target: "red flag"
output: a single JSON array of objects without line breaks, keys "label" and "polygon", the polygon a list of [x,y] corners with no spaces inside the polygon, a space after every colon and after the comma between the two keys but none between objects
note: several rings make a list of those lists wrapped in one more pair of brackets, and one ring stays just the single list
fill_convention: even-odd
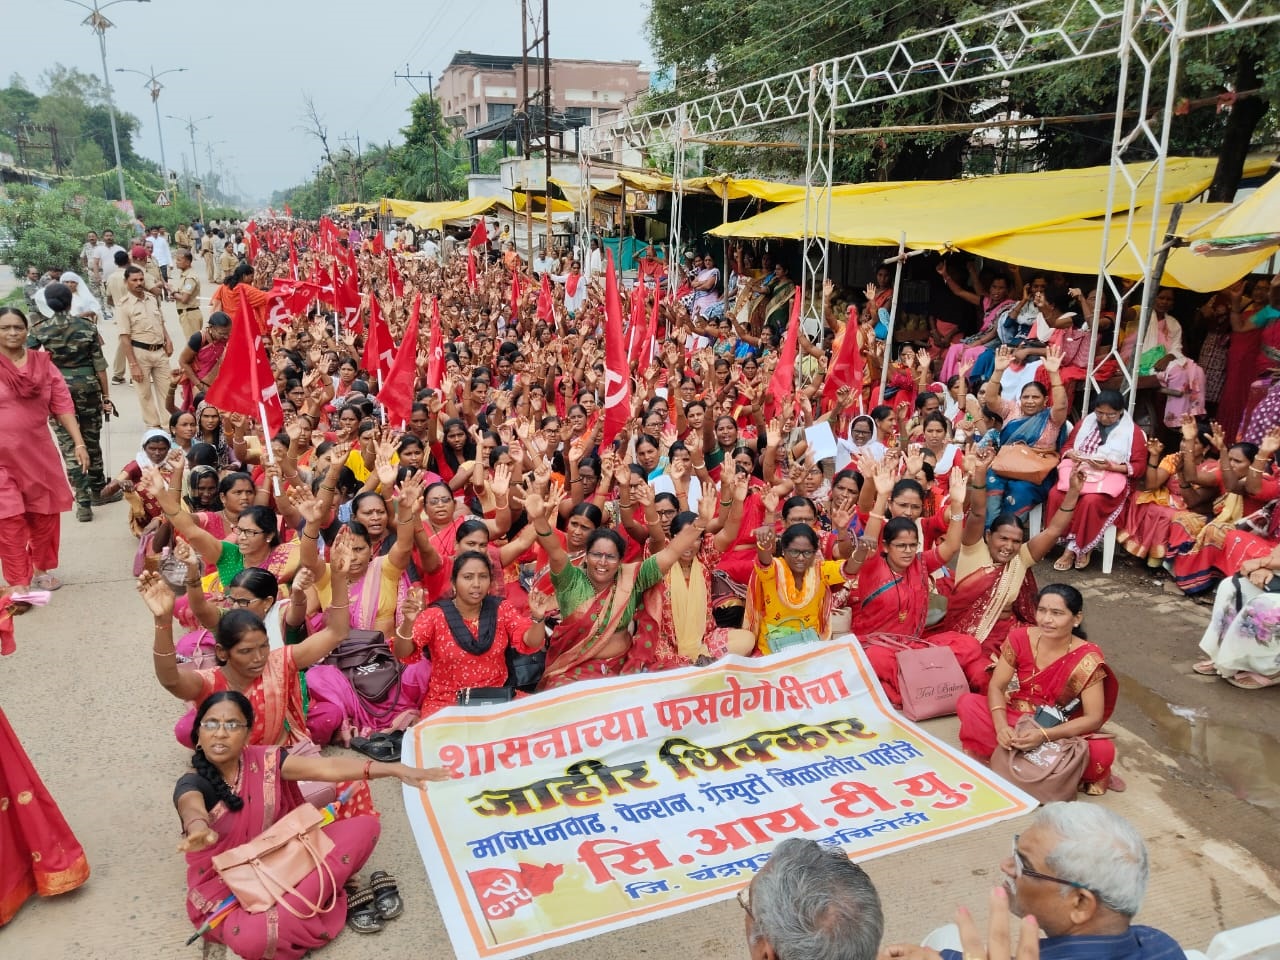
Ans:
[{"label": "red flag", "polygon": [[401,343],[385,379],[378,397],[386,413],[387,423],[393,424],[406,424],[411,414],[417,368],[417,350],[421,296],[420,291],[414,298],[410,319]]},{"label": "red flag", "polygon": [[256,235],[256,222],[251,220],[246,226],[244,232],[246,247],[246,258],[249,263],[253,263],[257,258],[260,251],[260,245]]},{"label": "red flag", "polygon": [[611,251],[606,251],[607,259],[605,282],[605,387],[603,432],[600,445],[602,449],[610,445],[623,429],[630,415],[631,400],[630,371],[626,354],[626,346],[622,331],[621,307]]},{"label": "red flag", "polygon": [[521,288],[519,270],[512,271],[510,300],[511,312],[511,322],[513,323],[518,319],[519,315],[521,292]]},{"label": "red flag", "polygon": [[387,278],[390,289],[394,298],[399,299],[403,296],[403,287],[396,263],[395,253],[391,253],[387,258]]},{"label": "red flag", "polygon": [[372,245],[372,250],[375,255],[382,255],[385,251],[385,243],[384,236],[381,230],[375,230]]},{"label": "red flag", "polygon": [[477,286],[477,269],[474,251],[479,247],[482,251],[487,245],[488,241],[487,224],[484,217],[480,217],[477,222],[468,241],[467,252],[467,274],[469,286],[473,289]]},{"label": "red flag", "polygon": [[289,248],[289,262],[291,278],[295,281],[299,280],[299,270],[295,247],[291,237],[288,242]]},{"label": "red flag", "polygon": [[380,376],[384,382],[392,364],[394,344],[388,327],[381,314],[379,302],[375,295],[370,294],[370,308],[368,333],[361,359],[361,366],[374,379]]},{"label": "red flag", "polygon": [[647,359],[647,347],[649,342],[646,338],[648,327],[645,314],[645,288],[638,282],[632,291],[628,357],[630,362],[642,366]]},{"label": "red flag", "polygon": [[284,206],[284,210],[286,217],[291,219],[293,215],[292,212],[291,207],[287,202]]},{"label": "red flag", "polygon": [[433,303],[433,311],[429,344],[429,358],[427,372],[427,386],[438,391],[443,379],[445,364],[444,360],[443,337],[438,298],[434,298]]},{"label": "red flag", "polygon": [[238,413],[265,421],[269,436],[275,436],[283,427],[283,412],[273,373],[263,345],[262,335],[250,320],[254,314],[243,285],[240,285],[240,301],[239,308],[218,374],[206,394],[206,400],[220,409]]},{"label": "red flag", "polygon": [[769,386],[769,397],[766,403],[766,416],[770,416],[773,410],[778,409],[778,404],[785,400],[789,402],[794,400],[794,379],[800,321],[802,291],[798,286],[794,294],[791,314],[778,364],[773,373]]},{"label": "red flag", "polygon": [[863,383],[865,375],[865,363],[858,345],[858,328],[856,315],[845,327],[840,347],[827,373],[822,395],[824,406],[829,409],[835,401],[837,391],[842,386],[849,386],[860,409]]},{"label": "red flag", "polygon": [[356,284],[354,271],[342,279],[337,279],[337,271],[335,266],[334,277],[334,305],[341,318],[344,328],[358,335],[363,331],[363,323],[360,316],[361,298]]},{"label": "red flag", "polygon": [[552,320],[554,300],[548,273],[542,273],[540,289],[537,301],[536,315],[538,320],[547,321]]}]

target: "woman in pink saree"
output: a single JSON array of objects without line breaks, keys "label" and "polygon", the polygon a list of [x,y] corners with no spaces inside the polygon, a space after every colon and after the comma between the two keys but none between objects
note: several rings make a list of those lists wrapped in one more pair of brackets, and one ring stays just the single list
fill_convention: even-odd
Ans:
[{"label": "woman in pink saree", "polygon": [[231,320],[224,312],[215,312],[209,317],[206,327],[192,336],[179,355],[180,376],[175,381],[182,394],[174,399],[178,410],[196,411],[196,396],[204,394],[210,387],[218,372],[231,331]]},{"label": "woman in pink saree", "polygon": [[[1116,753],[1113,740],[1096,736],[1114,711],[1118,690],[1117,680],[1106,664],[1101,649],[1086,640],[1080,627],[1083,599],[1078,590],[1066,584],[1050,584],[1038,594],[1035,626],[1014,628],[1003,647],[986,695],[962,695],[957,707],[962,748],[970,755],[988,762],[997,746],[1029,750],[1040,744],[1069,737],[1086,737],[1090,754],[1082,779],[1086,794],[1100,797],[1109,786],[1120,790],[1120,783],[1112,783],[1111,769]],[[1033,715],[1038,727],[1028,734],[1014,731],[1020,718]],[[1055,723],[1041,708],[1056,709],[1065,719]]]},{"label": "woman in pink saree", "polygon": [[173,793],[185,838],[180,846],[188,861],[186,909],[193,924],[209,942],[223,943],[244,960],[292,960],[327,944],[340,934],[348,914],[345,884],[366,863],[378,841],[381,826],[375,812],[352,813],[344,803],[336,807],[334,820],[321,828],[333,847],[324,858],[328,870],[314,870],[297,884],[296,892],[308,901],[330,907],[313,917],[292,895],[261,912],[251,913],[235,902],[220,923],[205,931],[204,923],[216,915],[231,891],[212,863],[218,855],[253,840],[305,801],[296,787],[299,780],[338,782],[393,777],[420,789],[450,776],[443,768],[423,769],[346,757],[303,757],[283,747],[249,744],[255,714],[248,700],[235,690],[215,693],[200,703],[188,739],[194,748],[193,771],[180,778]]}]

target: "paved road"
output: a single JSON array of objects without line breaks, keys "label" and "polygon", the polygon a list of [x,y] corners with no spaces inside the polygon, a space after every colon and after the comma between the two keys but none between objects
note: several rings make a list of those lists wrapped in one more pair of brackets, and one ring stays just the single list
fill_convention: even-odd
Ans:
[{"label": "paved road", "polygon": [[[190,931],[183,907],[185,865],[175,850],[179,827],[169,797],[188,755],[171,736],[182,707],[156,684],[151,669],[149,616],[132,591],[131,562],[136,543],[127,531],[123,503],[98,510],[91,525],[64,516],[61,573],[67,582],[50,606],[18,620],[18,654],[0,661],[0,702],[88,854],[93,876],[83,889],[64,897],[29,903],[0,935],[3,956],[63,960],[129,960],[136,957],[191,959],[201,948],[181,946]],[[1215,931],[1280,912],[1276,820],[1260,805],[1276,795],[1278,757],[1261,733],[1276,729],[1278,702],[1272,691],[1249,694],[1191,676],[1187,667],[1206,617],[1204,609],[1162,596],[1149,581],[1123,573],[1111,578],[1072,574],[1088,591],[1087,625],[1127,679],[1118,712],[1119,768],[1130,788],[1103,801],[1139,823],[1152,849],[1152,884],[1141,918],[1202,949]],[[916,940],[949,918],[957,902],[981,906],[1017,826],[1008,823],[865,864],[884,900],[890,939]],[[403,814],[397,783],[373,785],[383,816],[383,837],[370,865],[397,875],[409,909],[380,934],[364,938],[348,932],[322,955],[335,960],[449,954],[441,917]],[[647,955],[719,960],[744,955],[741,909],[731,901],[548,952],[547,960],[628,960]],[[142,430],[132,389],[115,388],[123,418],[110,424],[110,465],[117,469],[130,459]],[[1239,772],[1233,786],[1193,758],[1198,749],[1221,769]],[[954,718],[929,722],[930,731],[956,743]],[[1242,749],[1231,727],[1218,725],[1227,716],[1248,736]],[[176,318],[169,314],[171,335],[178,337]],[[1206,714],[1195,726],[1183,718]]]}]

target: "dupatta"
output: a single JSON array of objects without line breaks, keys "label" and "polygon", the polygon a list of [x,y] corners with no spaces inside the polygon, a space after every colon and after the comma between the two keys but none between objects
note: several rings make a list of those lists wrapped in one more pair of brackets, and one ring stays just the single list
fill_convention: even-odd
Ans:
[{"label": "dupatta", "polygon": [[623,563],[612,585],[597,593],[590,602],[564,617],[553,632],[548,645],[547,663],[539,689],[544,689],[576,667],[593,658],[593,649],[603,645],[603,641],[623,628],[631,593],[636,583],[641,563]]},{"label": "dupatta", "polygon": [[1100,648],[1087,641],[1043,668],[1037,669],[1028,629],[1023,628],[1010,632],[1002,657],[1014,666],[1014,675],[1007,689],[1009,710],[1022,714],[1033,714],[1039,706],[1065,707],[1078,698],[1099,670],[1103,671],[1104,701],[1103,723],[1107,722],[1113,713],[1118,694],[1118,682],[1110,669]]}]

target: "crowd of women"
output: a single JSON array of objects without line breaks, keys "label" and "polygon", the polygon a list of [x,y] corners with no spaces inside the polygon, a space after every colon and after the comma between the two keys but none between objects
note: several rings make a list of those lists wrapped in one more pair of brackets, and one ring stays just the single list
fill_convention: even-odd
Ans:
[{"label": "crowd of women", "polygon": [[[943,287],[976,308],[977,335],[936,323],[920,339],[887,344],[888,271],[862,291],[824,290],[825,346],[803,336],[792,396],[769,390],[797,288],[782,263],[735,248],[727,284],[710,254],[681,269],[650,255],[629,298],[659,295],[660,330],[648,361],[633,367],[630,419],[613,442],[604,443],[604,296],[599,276],[560,285],[548,310],[536,283],[512,284],[519,258],[407,257],[366,240],[344,255],[400,340],[414,293],[439,300],[444,335],[442,376],[433,384],[427,336],[416,345],[419,376],[410,418],[391,424],[378,401],[376,371],[361,370],[361,337],[318,308],[284,326],[263,327],[284,411],[284,430],[267,438],[252,417],[215,408],[204,399],[232,325],[262,318],[235,314],[231,295],[179,358],[190,390],[176,398],[169,430],[148,430],[134,459],[103,490],[129,499],[139,593],[154,618],[154,677],[177,700],[175,735],[196,752],[174,795],[189,861],[188,914],[206,938],[228,942],[241,956],[299,956],[348,927],[374,933],[403,909],[391,876],[356,877],[377,842],[377,819],[362,780],[388,775],[420,786],[447,773],[399,765],[399,736],[415,720],[451,705],[503,701],[594,678],[712,664],[726,655],[755,656],[853,633],[895,706],[904,704],[900,653],[927,647],[948,651],[970,692],[958,702],[963,747],[978,758],[1076,736],[1090,744],[1079,788],[1093,795],[1117,788],[1112,741],[1097,735],[1114,707],[1116,685],[1102,652],[1082,632],[1083,596],[1063,583],[1039,588],[1032,568],[1062,543],[1054,569],[1084,568],[1112,525],[1130,553],[1170,565],[1187,592],[1224,583],[1200,670],[1270,682],[1254,650],[1280,559],[1268,508],[1280,495],[1280,428],[1232,445],[1226,424],[1176,415],[1177,455],[1137,427],[1122,396],[1106,389],[1079,415],[1093,293],[975,271],[965,284],[940,264]],[[274,907],[209,926],[230,892],[214,862],[305,801],[331,808],[333,906],[311,917]],[[0,310],[0,403],[18,397],[34,423],[65,410],[54,378],[25,349],[25,317]],[[1165,303],[1141,354],[1162,401],[1195,377]],[[337,269],[308,228],[281,224],[304,274]],[[855,337],[866,377],[823,394],[846,337]],[[294,269],[267,245],[254,260],[257,288]],[[321,758],[327,744],[352,747],[369,759]],[[815,448],[824,434],[835,441],[833,458]],[[53,495],[34,513],[62,509]],[[1268,408],[1261,398],[1243,432]],[[251,282],[244,266],[227,283]]]}]

